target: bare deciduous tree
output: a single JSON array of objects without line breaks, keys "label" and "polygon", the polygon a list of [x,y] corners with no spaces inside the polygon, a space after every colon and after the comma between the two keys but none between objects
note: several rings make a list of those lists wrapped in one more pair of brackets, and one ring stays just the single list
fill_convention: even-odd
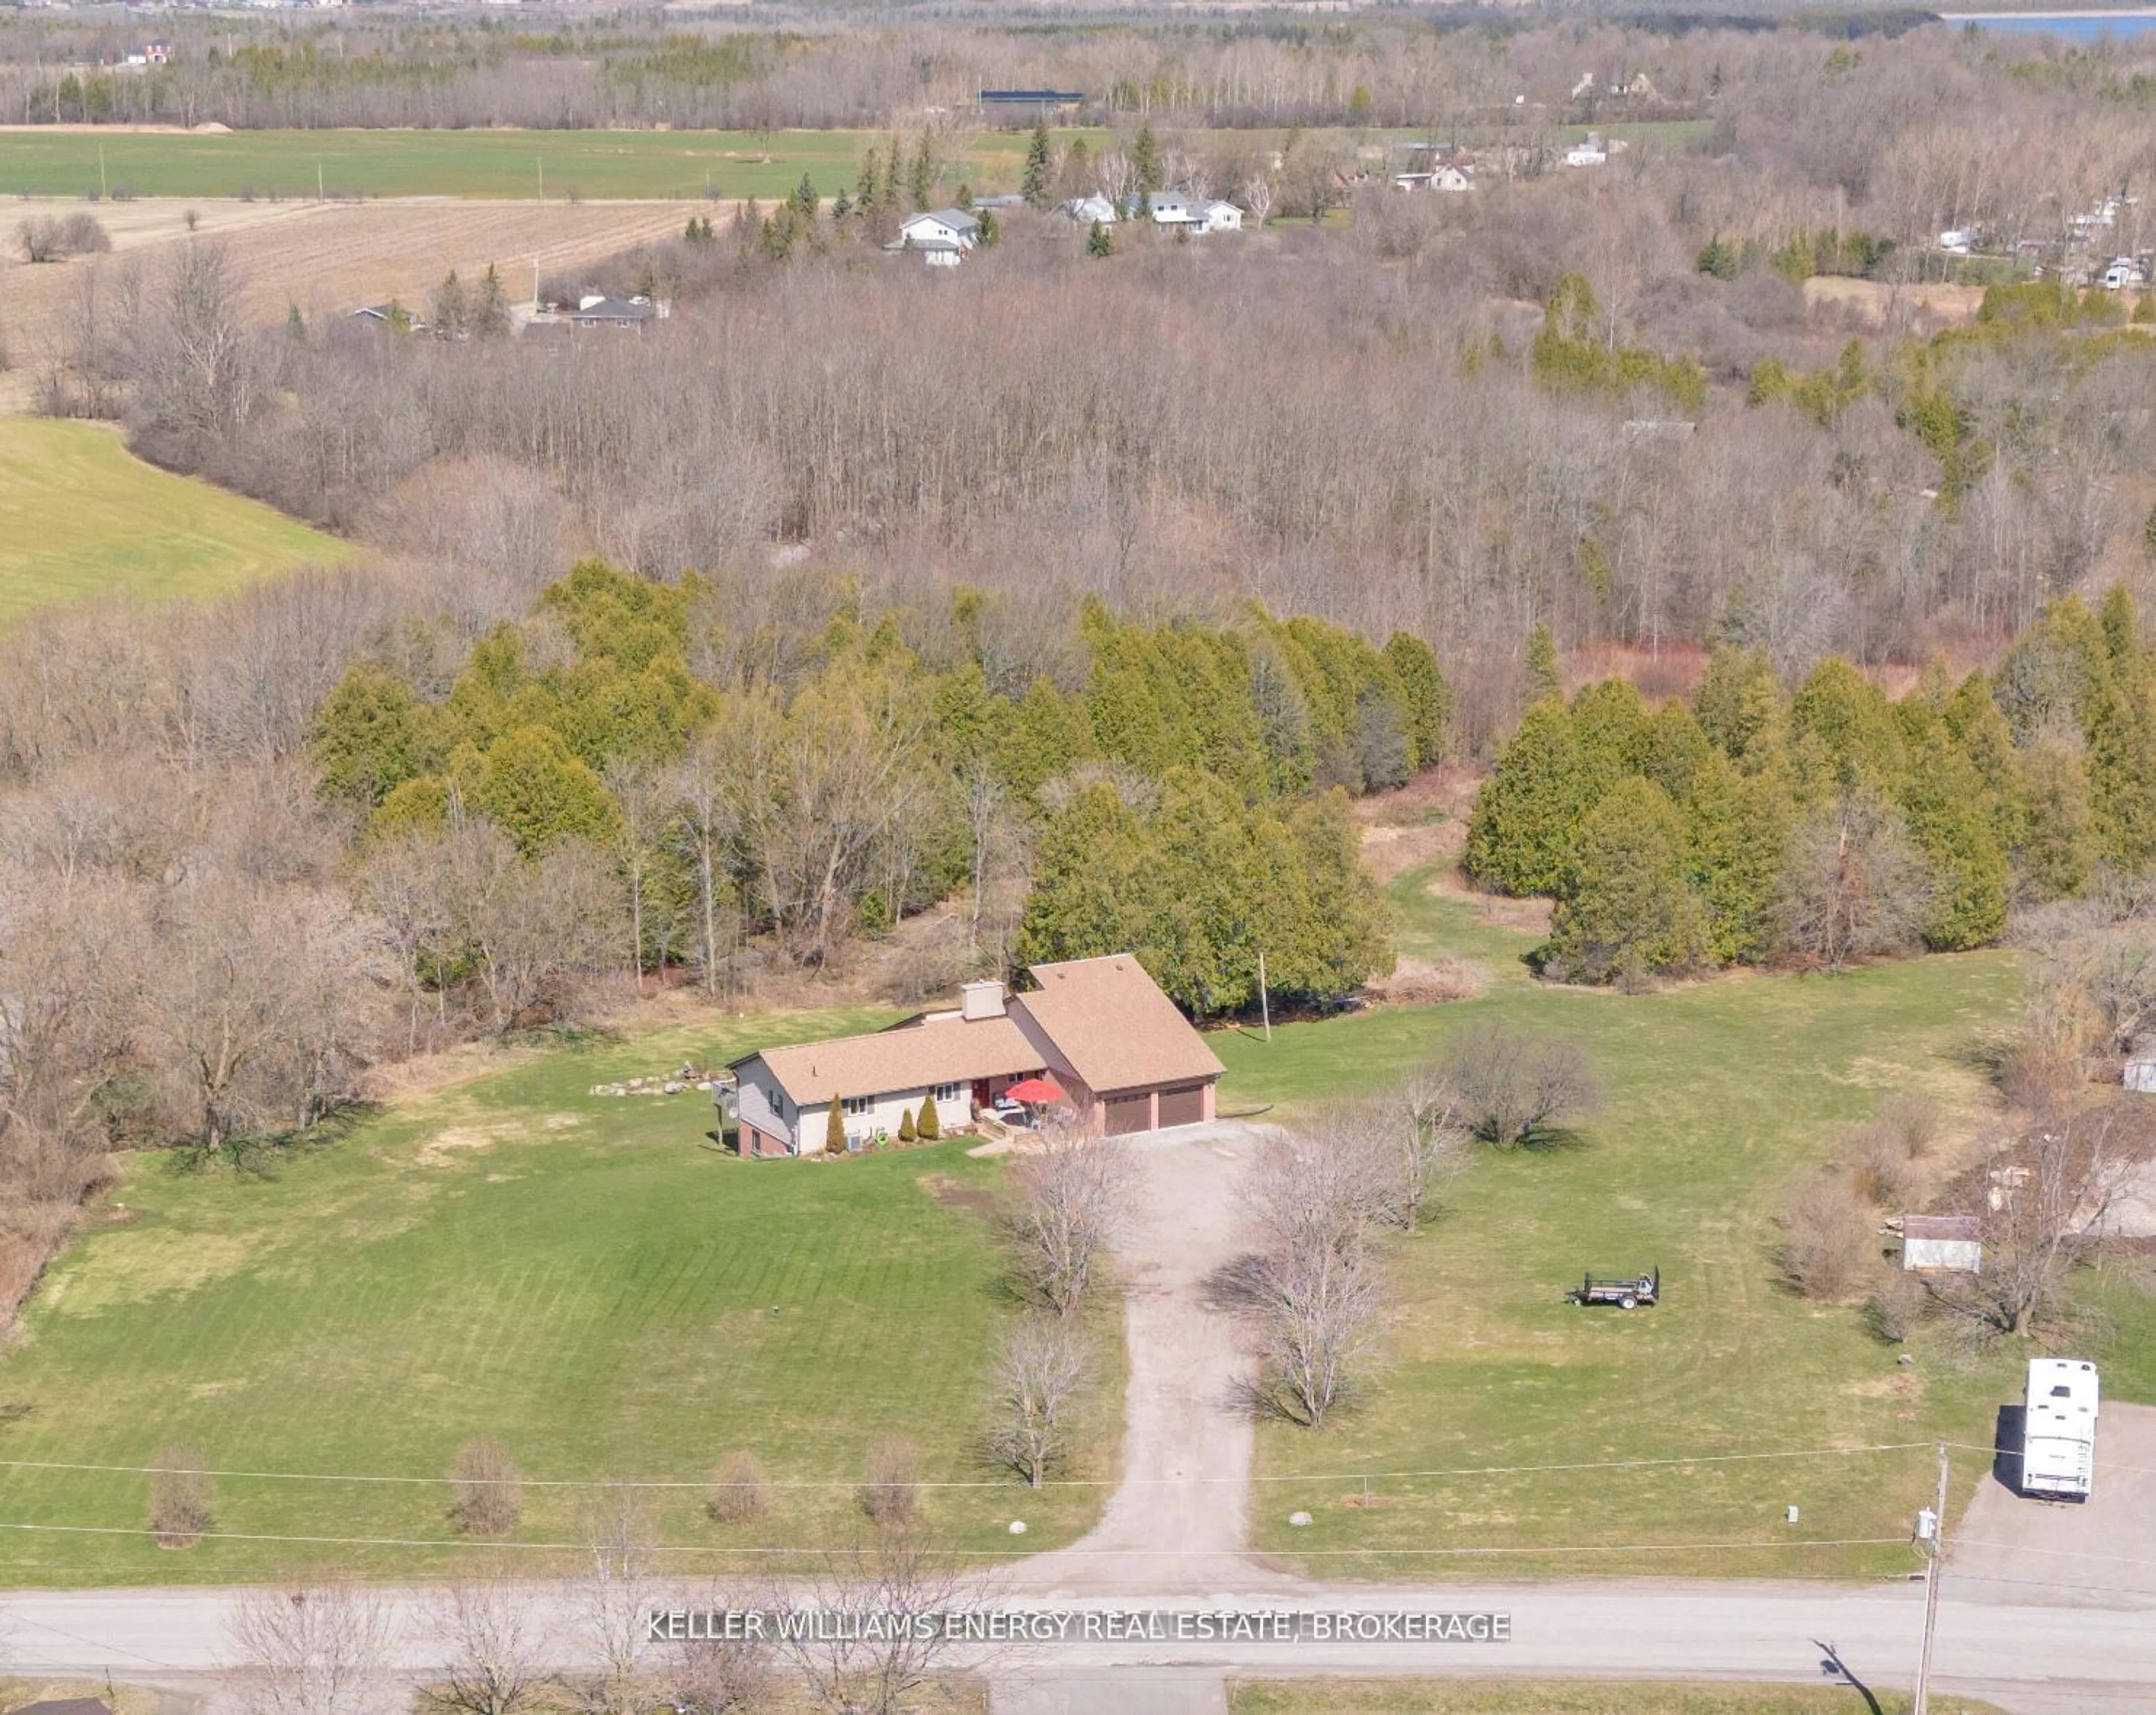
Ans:
[{"label": "bare deciduous tree", "polygon": [[[815,1605],[830,1616],[830,1623],[781,1642],[783,1660],[801,1679],[816,1707],[839,1715],[893,1715],[943,1672],[951,1661],[952,1642],[933,1618],[957,1605],[962,1591],[952,1565],[927,1546],[914,1530],[902,1527],[875,1531],[850,1549],[827,1555],[814,1594]],[[785,1606],[788,1593],[780,1592],[772,1605]]]},{"label": "bare deciduous tree", "polygon": [[605,1491],[590,1504],[585,1521],[586,1550],[583,1569],[574,1592],[577,1666],[562,1681],[581,1715],[639,1715],[649,1702],[657,1660],[645,1619],[658,1594],[654,1536],[632,1491]]},{"label": "bare deciduous tree", "polygon": [[2025,1338],[2038,1321],[2060,1307],[2069,1269],[2098,1245],[2107,1230],[2111,1209],[2135,1163],[2110,1114],[2099,1107],[2047,1117],[1999,1160],[1992,1181],[1994,1207],[1984,1214],[1984,1266],[1979,1274],[1954,1280],[1948,1301],[1999,1333]]},{"label": "bare deciduous tree", "polygon": [[1806,1297],[1830,1301],[1843,1297],[1856,1286],[1876,1261],[1879,1250],[1876,1214],[1840,1173],[1822,1173],[1808,1177],[1795,1190],[1782,1218],[1781,1266],[1789,1283]]},{"label": "bare deciduous tree", "polygon": [[444,1653],[441,1677],[422,1693],[424,1706],[443,1715],[520,1715],[543,1702],[553,1684],[547,1658],[547,1635],[536,1591],[514,1582],[457,1582],[439,1593],[431,1605],[430,1628],[433,1639]]},{"label": "bare deciduous tree", "polygon": [[1260,1342],[1260,1368],[1255,1392],[1260,1407],[1313,1428],[1321,1426],[1370,1352],[1381,1307],[1379,1277],[1368,1250],[1371,1227],[1384,1218],[1399,1162],[1389,1148],[1376,1149],[1356,1130],[1327,1129],[1305,1135],[1279,1135],[1267,1141],[1243,1187],[1259,1240],[1255,1252],[1231,1267],[1224,1285],[1256,1320]]},{"label": "bare deciduous tree", "polygon": [[458,1450],[451,1475],[454,1498],[453,1512],[459,1529],[468,1535],[485,1538],[502,1538],[515,1533],[521,1515],[522,1478],[519,1470],[506,1445],[490,1438],[475,1438],[465,1442]]},{"label": "bare deciduous tree", "polygon": [[1044,1127],[1040,1152],[1024,1159],[1012,1174],[1018,1199],[1007,1219],[1015,1276],[1024,1290],[1059,1317],[1068,1317],[1081,1301],[1101,1257],[1109,1249],[1130,1214],[1137,1163],[1126,1145],[1074,1124],[1052,1122]]},{"label": "bare deciduous tree", "polygon": [[159,1450],[151,1481],[150,1524],[161,1548],[191,1547],[213,1527],[214,1488],[200,1450],[185,1444],[168,1444]]},{"label": "bare deciduous tree", "polygon": [[1452,1095],[1457,1117],[1477,1138],[1504,1147],[1528,1142],[1551,1128],[1585,1117],[1599,1099],[1599,1090],[1578,1049],[1571,1044],[1532,1038],[1507,1024],[1495,1023],[1469,1027],[1455,1038],[1441,1062],[1441,1074]]},{"label": "bare deciduous tree", "polygon": [[1040,1487],[1050,1466],[1065,1455],[1072,1411],[1087,1384],[1090,1367],[1085,1342],[1074,1323],[1059,1318],[1029,1317],[1012,1327],[1006,1338],[995,1368],[996,1417],[990,1443],[997,1458],[1019,1472],[1034,1488]]},{"label": "bare deciduous tree", "polygon": [[[659,1670],[661,1694],[670,1701],[679,1715],[746,1715],[770,1707],[774,1701],[773,1646],[764,1641],[745,1639],[687,1640],[677,1644]],[[700,1604],[707,1611],[726,1611],[739,1605],[726,1591],[712,1589]]]},{"label": "bare deciduous tree", "polygon": [[383,1671],[393,1630],[388,1608],[378,1591],[342,1578],[326,1578],[302,1584],[251,1589],[238,1599],[230,1624],[232,1652],[239,1669],[237,1696],[252,1715],[367,1715],[383,1701]]},{"label": "bare deciduous tree", "polygon": [[706,1504],[708,1514],[715,1522],[726,1524],[741,1524],[756,1522],[766,1516],[768,1507],[766,1489],[767,1479],[762,1462],[753,1453],[737,1451],[727,1455],[715,1474]]},{"label": "bare deciduous tree", "polygon": [[916,1510],[920,1481],[920,1452],[913,1442],[903,1436],[886,1436],[870,1445],[865,1460],[863,1478],[856,1494],[865,1514],[880,1526],[903,1526],[911,1522]]},{"label": "bare deciduous tree", "polygon": [[1897,812],[1867,794],[1854,793],[1800,825],[1792,841],[1784,905],[1784,945],[1798,959],[1832,971],[1856,959],[1907,950],[1917,942],[1931,891],[1928,871]]}]

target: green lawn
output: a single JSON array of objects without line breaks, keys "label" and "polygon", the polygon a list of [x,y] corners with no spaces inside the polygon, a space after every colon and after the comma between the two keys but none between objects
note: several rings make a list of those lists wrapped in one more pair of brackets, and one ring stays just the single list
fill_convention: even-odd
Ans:
[{"label": "green lawn", "polygon": [[[852,190],[865,149],[886,141],[881,132],[785,131],[761,135],[728,131],[244,131],[218,135],[16,131],[0,134],[0,194],[85,196],[102,182],[151,197],[316,196],[319,186],[333,194],[531,198],[545,198],[670,199],[705,197],[778,198],[792,191],[807,172],[824,196]],[[977,192],[1016,189],[1027,141],[1024,132],[988,132],[969,136],[942,177],[946,193],[968,181]]]},{"label": "green lawn", "polygon": [[[556,1051],[397,1111],[260,1178],[175,1174],[161,1158],[137,1158],[39,1290],[28,1315],[28,1341],[0,1363],[0,1460],[142,1466],[167,1440],[193,1443],[223,1471],[439,1476],[465,1437],[485,1433],[507,1443],[529,1476],[703,1480],[730,1449],[754,1450],[785,1489],[767,1526],[720,1528],[704,1519],[701,1487],[651,1492],[654,1517],[686,1570],[760,1568],[759,1549],[850,1541],[860,1517],[851,1494],[868,1444],[889,1433],[915,1437],[937,1481],[925,1507],[935,1541],[968,1552],[1009,1552],[1008,1521],[1026,1518],[1028,1549],[1066,1542],[1094,1515],[1101,1490],[1078,1486],[1034,1496],[978,1456],[986,1363],[1009,1307],[984,1206],[1001,1170],[951,1144],[834,1163],[744,1162],[711,1147],[708,1097],[592,1097],[591,1084],[880,1022],[885,1014],[771,1016],[590,1051]],[[141,1536],[0,1531],[0,1581],[56,1584],[257,1579],[303,1561],[331,1560],[375,1574],[450,1571],[462,1553],[544,1564],[543,1552],[455,1548],[439,1485],[316,1483],[264,1477],[221,1481],[217,1528],[248,1536],[380,1538],[384,1545],[225,1539],[163,1553]],[[139,1474],[0,1469],[0,1521],[139,1531],[148,1487]],[[575,1542],[588,1496],[533,1489],[521,1534],[530,1543]],[[1111,1477],[1120,1409],[1113,1366],[1095,1409],[1087,1476]]]},{"label": "green lawn", "polygon": [[[1540,1715],[1861,1715],[1866,1706],[1853,1689],[1845,1686],[1805,1687],[1593,1682],[1516,1680],[1331,1680],[1237,1682],[1230,1686],[1231,1715],[1522,1715],[1522,1711]],[[1994,1715],[1994,1705],[1942,1694],[1932,1701],[1935,1715]],[[1881,1715],[1907,1715],[1911,1699],[1897,1692],[1875,1692]]]},{"label": "green lawn", "polygon": [[[151,197],[314,197],[318,192],[369,197],[564,198],[657,199],[785,196],[806,173],[824,197],[852,191],[865,150],[886,144],[883,131],[843,130],[754,132],[690,131],[355,130],[249,131],[212,135],[133,132],[116,128],[97,132],[28,130],[0,134],[0,195],[80,196],[120,187]],[[938,194],[952,194],[962,182],[980,195],[1018,190],[1029,136],[1022,130],[966,133],[940,173]],[[1682,146],[1706,134],[1708,121],[1619,123],[1598,128],[1608,137]],[[1191,147],[1236,150],[1278,143],[1280,131],[1199,131],[1185,134]],[[1423,131],[1312,133],[1314,141],[1341,146],[1418,140]],[[1056,132],[1060,147],[1081,136],[1096,151],[1112,142],[1106,130],[1072,129]],[[1585,137],[1587,126],[1564,129],[1567,141]]]},{"label": "green lawn", "polygon": [[355,552],[351,544],[311,530],[272,510],[203,482],[162,472],[132,457],[112,430],[93,424],[0,417],[0,628],[34,610],[93,594],[116,592],[150,598],[217,595],[305,563],[337,561]]},{"label": "green lawn", "polygon": [[[1332,1574],[1491,1577],[1515,1573],[1864,1574],[1905,1569],[1909,1520],[1930,1491],[1936,1465],[1928,1446],[1892,1454],[1557,1471],[1373,1476],[1367,1500],[1358,1473],[1439,1472],[1952,1440],[1988,1443],[1994,1406],[2018,1387],[2012,1353],[1970,1374],[1924,1345],[1909,1369],[1862,1332],[1851,1310],[1812,1307],[1778,1289],[1771,1259],[1784,1188],[1887,1091],[1913,1085],[1965,1108],[1980,1096],[1969,1050],[2010,1018],[2020,983],[2011,955],[1989,953],[1901,963],[1828,979],[1740,976],[1643,998],[1537,987],[1518,978],[1517,956],[1534,938],[1486,925],[1466,901],[1430,896],[1423,874],[1395,883],[1405,951],[1456,951],[1483,959],[1494,980],[1476,1002],[1281,1027],[1270,1047],[1247,1032],[1219,1038],[1236,1107],[1272,1101],[1291,1114],[1338,1090],[1394,1081],[1471,1020],[1498,1019],[1579,1043],[1607,1089],[1602,1112],[1568,1148],[1486,1154],[1454,1188],[1445,1217],[1394,1252],[1399,1294],[1368,1393],[1322,1434],[1272,1425],[1261,1430],[1255,1533],[1262,1546]],[[1634,1313],[1570,1308],[1561,1295],[1584,1271],[1626,1272],[1661,1267],[1666,1302]],[[2123,1347],[2156,1345],[2156,1317],[2128,1288],[2114,1292]],[[2144,1350],[2115,1361],[2121,1382],[2156,1382]],[[1805,1542],[1887,1538],[1887,1547],[1806,1548]],[[1969,1454],[1957,1469],[1973,1485],[1987,1461]],[[1284,1522],[1297,1509],[1315,1519],[1300,1530]]]}]

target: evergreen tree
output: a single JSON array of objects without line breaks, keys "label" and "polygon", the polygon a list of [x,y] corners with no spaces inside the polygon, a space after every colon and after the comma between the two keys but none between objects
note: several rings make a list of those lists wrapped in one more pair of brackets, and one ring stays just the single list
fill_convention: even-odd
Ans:
[{"label": "evergreen tree", "polygon": [[1045,116],[1039,119],[1031,136],[1021,182],[1021,189],[1027,203],[1036,208],[1045,208],[1052,195],[1053,162],[1050,133]]},{"label": "evergreen tree", "polygon": [[917,1129],[913,1111],[910,1108],[904,1110],[897,1134],[897,1140],[904,1144],[917,1141]]},{"label": "evergreen tree", "polygon": [[2060,744],[2040,739],[2020,754],[2021,794],[2025,808],[2021,840],[2014,854],[2020,891],[2034,903],[2083,894],[2095,878],[2099,856],[2089,783],[2080,755]]},{"label": "evergreen tree", "polygon": [[941,1137],[940,1119],[933,1093],[932,1090],[925,1096],[915,1122],[916,1137],[925,1141],[937,1141]]},{"label": "evergreen tree", "polygon": [[1088,255],[1096,259],[1104,259],[1112,255],[1114,248],[1112,237],[1109,228],[1101,221],[1096,220],[1091,223],[1087,243]]},{"label": "evergreen tree", "polygon": [[1405,632],[1393,633],[1382,652],[1403,703],[1412,766],[1419,769],[1433,766],[1444,754],[1452,708],[1452,693],[1428,644]]},{"label": "evergreen tree", "polygon": [[1639,771],[1659,784],[1673,800],[1681,804],[1689,801],[1697,774],[1716,752],[1693,714],[1681,702],[1672,699],[1654,712],[1647,722]]},{"label": "evergreen tree", "polygon": [[1994,941],[2005,927],[2009,869],[1989,812],[1988,796],[1978,772],[1965,753],[1947,742],[1929,747],[1912,774],[1901,798],[1909,831],[1929,865],[1931,881],[1922,930],[1926,944],[1935,951],[1964,951]]},{"label": "evergreen tree", "polygon": [[1569,714],[1557,699],[1548,696],[1531,706],[1477,796],[1465,852],[1467,870],[1478,882],[1504,893],[1519,895],[1548,892],[1557,886],[1571,856],[1573,837],[1587,808],[1585,774]]},{"label": "evergreen tree", "polygon": [[788,199],[788,206],[794,213],[805,220],[814,220],[819,212],[820,200],[809,174],[805,172]]},{"label": "evergreen tree", "polygon": [[928,208],[933,195],[936,174],[936,165],[929,137],[924,133],[919,141],[909,172],[909,189],[914,210],[920,211]]},{"label": "evergreen tree", "polygon": [[1755,773],[1781,750],[1782,705],[1780,685],[1771,660],[1763,650],[1739,650],[1725,644],[1715,646],[1695,701],[1696,716],[1707,737],[1745,773]]},{"label": "evergreen tree", "polygon": [[1630,985],[1664,972],[1688,968],[1700,963],[1706,947],[1705,913],[1692,890],[1685,819],[1660,786],[1636,776],[1621,781],[1581,823],[1574,852],[1558,878],[1548,960],[1552,970],[1574,979],[1599,983],[1619,979]]},{"label": "evergreen tree", "polygon": [[350,669],[316,714],[311,752],[321,772],[321,788],[326,795],[367,808],[377,804],[395,788],[441,765],[432,713],[401,676],[372,663],[361,663]]},{"label": "evergreen tree", "polygon": [[1726,244],[1717,232],[1698,257],[1697,264],[1698,271],[1724,281],[1733,280],[1738,273],[1740,259],[1735,248]]},{"label": "evergreen tree", "polygon": [[865,151],[856,180],[855,202],[864,215],[872,214],[878,208],[881,182],[879,174],[879,157],[875,147],[872,143]]},{"label": "evergreen tree", "polygon": [[2137,617],[2132,594],[2124,584],[2114,584],[2106,595],[2098,616],[2111,671],[2122,680],[2135,680],[2142,675],[2142,659]]},{"label": "evergreen tree", "polygon": [[1537,621],[1528,634],[1526,655],[1527,695],[1531,701],[1548,696],[1562,696],[1563,690],[1558,655],[1553,637],[1546,622]]},{"label": "evergreen tree", "polygon": [[2131,874],[2144,873],[2156,860],[2156,735],[2152,735],[2148,694],[2142,687],[2106,681],[2099,691],[2088,731],[2087,769],[2092,800],[2097,848],[2106,861]]},{"label": "evergreen tree", "polygon": [[1580,756],[1587,804],[1594,804],[1622,778],[1644,772],[1649,762],[1651,719],[1638,690],[1627,680],[1609,677],[1585,685],[1574,698],[1571,708],[1572,726]]},{"label": "evergreen tree", "polygon": [[998,775],[1014,794],[1030,804],[1046,783],[1068,773],[1075,764],[1093,754],[1091,727],[1083,701],[1066,696],[1045,678],[1037,679],[1018,705],[1016,717],[1003,737],[998,756]]},{"label": "evergreen tree", "polygon": [[596,774],[549,728],[526,725],[507,732],[482,753],[466,748],[462,763],[452,758],[452,773],[470,804],[496,823],[526,856],[535,856],[562,838],[574,836],[604,842],[616,834],[619,820],[617,808]]},{"label": "evergreen tree", "polygon": [[1147,196],[1164,188],[1164,167],[1158,143],[1148,122],[1142,126],[1134,142],[1132,153],[1132,166],[1137,184],[1138,206],[1143,210]]},{"label": "evergreen tree", "polygon": [[1891,794],[1905,774],[1907,764],[1900,725],[1887,697],[1845,660],[1830,657],[1814,668],[1792,699],[1790,715],[1793,737],[1797,742],[1813,742],[1824,758],[1834,787],[1844,791],[1858,788]]},{"label": "evergreen tree", "polygon": [[465,292],[456,270],[451,270],[436,290],[430,305],[430,318],[434,331],[442,337],[463,338],[469,332],[469,312]]},{"label": "evergreen tree", "polygon": [[846,1152],[847,1140],[840,1099],[835,1093],[830,1099],[828,1108],[824,1151],[828,1154],[840,1155]]},{"label": "evergreen tree", "polygon": [[1705,952],[1716,963],[1758,962],[1772,951],[1789,834],[1796,817],[1794,800],[1779,769],[1746,775],[1721,752],[1712,750],[1692,776],[1691,793],[1686,806],[1691,877],[1705,912]]}]

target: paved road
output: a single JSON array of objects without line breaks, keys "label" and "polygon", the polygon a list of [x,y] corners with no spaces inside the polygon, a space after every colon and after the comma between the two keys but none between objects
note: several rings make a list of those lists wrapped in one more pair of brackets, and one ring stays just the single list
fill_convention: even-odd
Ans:
[{"label": "paved road", "polygon": [[[1922,1588],[1669,1582],[1557,1584],[1412,1589],[1306,1584],[1293,1597],[1261,1577],[1199,1598],[1183,1589],[1081,1599],[1080,1610],[1156,1606],[1191,1612],[1209,1605],[1276,1611],[1481,1611],[1509,1615],[1507,1643],[1080,1642],[1009,1651],[981,1661],[998,1685],[997,1707],[1060,1715],[1065,1710],[1216,1708],[1223,1675],[1458,1673],[1694,1679],[1818,1680],[1824,1646],[1832,1644],[1858,1676],[1884,1687],[1906,1688],[1914,1673],[1922,1620]],[[1936,1659],[1940,1686],[2032,1715],[2156,1710],[2156,1607],[2100,1608],[1956,1594],[1948,1581]],[[167,1685],[207,1684],[230,1661],[226,1631],[233,1592],[121,1591],[11,1594],[0,1606],[11,1625],[13,1666],[28,1675],[114,1678]],[[418,1596],[401,1597],[397,1666],[416,1674],[436,1660]]]}]

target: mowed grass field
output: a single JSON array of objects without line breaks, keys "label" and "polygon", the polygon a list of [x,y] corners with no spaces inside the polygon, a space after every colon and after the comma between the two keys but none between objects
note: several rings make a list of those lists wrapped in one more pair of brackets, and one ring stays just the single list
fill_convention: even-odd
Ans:
[{"label": "mowed grass field", "polygon": [[[458,1548],[442,1476],[466,1437],[498,1437],[532,1479],[673,1479],[687,1487],[639,1491],[676,1571],[761,1576],[773,1550],[853,1541],[862,1521],[853,1492],[869,1445],[890,1434],[915,1439],[932,1481],[922,1512],[932,1540],[965,1553],[1010,1553],[1009,1520],[1028,1521],[1027,1549],[1067,1542],[1096,1512],[1103,1489],[1080,1485],[1034,1495],[978,1453],[993,1346],[1010,1315],[988,1212],[1002,1168],[949,1144],[837,1162],[743,1162],[711,1144],[708,1096],[593,1097],[591,1084],[886,1021],[887,1014],[798,1014],[658,1036],[598,1051],[557,1051],[394,1111],[262,1178],[174,1173],[162,1158],[138,1157],[35,1295],[24,1343],[0,1362],[0,1461],[145,1466],[167,1442],[191,1443],[221,1470],[295,1475],[219,1480],[213,1538],[186,1552],[162,1552],[144,1535],[148,1479],[135,1473],[0,1466],[0,1521],[38,1528],[0,1530],[0,1581],[49,1584],[244,1580],[326,1561],[375,1575],[448,1574],[471,1563],[541,1570],[563,1558],[550,1548]],[[757,1453],[776,1486],[767,1524],[721,1528],[704,1516],[705,1479],[732,1449]],[[533,1487],[518,1540],[573,1545],[588,1526],[592,1490]],[[1121,1404],[1115,1357],[1097,1395],[1080,1476],[1112,1479]],[[421,1478],[419,1482],[315,1482],[306,1475]]]},{"label": "mowed grass field", "polygon": [[215,596],[304,564],[334,562],[357,552],[352,544],[310,529],[265,506],[202,482],[161,471],[130,455],[116,432],[92,424],[0,417],[0,629],[37,609],[96,594],[122,593],[149,598]]},{"label": "mowed grass field", "polygon": [[[335,196],[611,199],[778,198],[794,190],[805,173],[824,197],[852,189],[865,149],[885,145],[884,133],[857,131],[254,131],[213,134],[173,131],[47,131],[33,128],[0,131],[0,194],[77,197],[122,185],[141,197],[315,197],[320,190]],[[1017,188],[1027,141],[1024,132],[988,131],[945,141],[944,189],[968,181],[976,192]]]},{"label": "mowed grass field", "polygon": [[[783,198],[807,176],[825,198],[853,189],[865,151],[888,146],[887,133],[860,130],[742,131],[254,131],[223,133],[16,127],[0,131],[0,194],[77,197],[121,186],[141,197],[315,197],[318,193],[369,198]],[[982,130],[940,138],[937,195],[952,195],[963,182],[979,195],[1018,190],[1029,138],[1025,130]],[[1609,125],[1599,134],[1639,146],[1682,147],[1707,134],[1707,121]],[[1382,159],[1385,146],[1427,136],[1404,131],[1312,133],[1311,146],[1358,149],[1365,161]],[[1229,151],[1277,148],[1285,133],[1269,131],[1182,132],[1189,147]],[[1082,137],[1093,151],[1116,146],[1111,132],[1074,127],[1055,133],[1059,148]],[[1560,129],[1567,141],[1586,136],[1585,126]]]},{"label": "mowed grass field", "polygon": [[[1535,937],[1491,927],[1419,870],[1394,884],[1405,952],[1460,952],[1483,959],[1494,978],[1482,999],[1432,1010],[1390,1010],[1221,1040],[1233,1102],[1308,1111],[1337,1091],[1394,1081],[1463,1027],[1494,1019],[1579,1044],[1606,1090],[1600,1113],[1563,1148],[1483,1153],[1447,1194],[1442,1218],[1392,1251],[1398,1291],[1371,1386],[1321,1434],[1274,1424],[1261,1429],[1254,1522],[1259,1544],[1319,1574],[1488,1579],[1517,1574],[1883,1575],[1908,1567],[1910,1519],[1933,1492],[1937,1439],[1989,1445],[1997,1404],[2019,1396],[2019,1352],[1969,1368],[1920,1337],[1909,1367],[1864,1332],[1853,1309],[1805,1303],[1777,1286],[1774,1255],[1786,1189],[1889,1091],[1914,1087],[1972,1117],[1984,1099],[1975,1055],[2013,1016],[2022,982],[2012,955],[1994,952],[1892,963],[1835,978],[1737,977],[1641,998],[1533,986],[1516,963]],[[2106,1363],[2122,1389],[2156,1386],[2156,1308],[2144,1294],[2091,1281],[2119,1330]],[[1630,1313],[1570,1307],[1562,1295],[1585,1273],[1630,1274],[1661,1268],[1665,1302]],[[1965,1495],[1989,1461],[1958,1454],[1956,1481]]]}]

